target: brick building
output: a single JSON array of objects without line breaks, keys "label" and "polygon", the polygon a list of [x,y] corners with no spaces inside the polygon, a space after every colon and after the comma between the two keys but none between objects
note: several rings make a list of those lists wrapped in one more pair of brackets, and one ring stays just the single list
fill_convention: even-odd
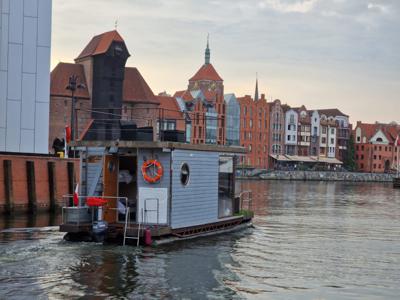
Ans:
[{"label": "brick building", "polygon": [[[173,130],[186,131],[186,121],[185,114],[181,111],[177,100],[173,97],[166,95],[161,94],[156,97],[160,104],[159,109],[159,121],[157,127],[161,130]],[[156,131],[159,132],[159,130]]]},{"label": "brick building", "polygon": [[358,170],[363,172],[382,173],[397,170],[398,166],[397,154],[400,149],[399,137],[400,133],[400,126],[396,124],[385,124],[377,123],[373,124],[363,123],[358,121],[354,130],[353,133],[355,145],[355,158]]},{"label": "brick building", "polygon": [[258,94],[256,88],[255,99],[248,95],[238,98],[238,101],[240,105],[240,145],[246,148],[248,152],[245,156],[241,158],[241,165],[244,167],[252,167],[264,169],[268,169],[269,135],[269,126],[270,106],[267,102],[263,93],[260,99],[258,99]]},{"label": "brick building", "polygon": [[[74,122],[74,127],[77,132],[76,137],[79,138],[88,128],[95,117],[99,123],[110,122],[110,118],[132,120],[140,127],[153,127],[155,136],[160,103],[136,67],[123,67],[129,54],[122,37],[115,30],[95,36],[92,39],[75,60],[75,63],[59,63],[51,73],[49,150],[51,150],[53,142],[56,138],[64,138],[65,125],[71,125],[71,91],[66,89],[71,75],[77,75],[79,87],[75,93],[76,118]],[[116,62],[119,56],[127,56],[121,58],[120,64],[123,70],[117,69]],[[100,132],[108,129],[95,129]],[[99,61],[100,57],[104,63]]]},{"label": "brick building", "polygon": [[186,134],[191,143],[196,144],[215,144],[224,145],[226,132],[225,115],[226,108],[224,98],[224,91],[223,80],[210,62],[210,50],[208,40],[205,52],[205,62],[190,80],[186,90],[176,92],[174,96],[180,105],[182,111],[186,113],[188,118]]}]

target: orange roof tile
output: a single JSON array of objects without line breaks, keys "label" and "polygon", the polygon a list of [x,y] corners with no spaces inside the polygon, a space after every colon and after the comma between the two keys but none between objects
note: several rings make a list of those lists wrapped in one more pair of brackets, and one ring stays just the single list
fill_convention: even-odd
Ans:
[{"label": "orange roof tile", "polygon": [[385,134],[391,143],[395,142],[396,138],[400,135],[400,127],[395,125],[386,125],[383,130]]},{"label": "orange roof tile", "polygon": [[83,66],[79,64],[65,63],[59,63],[53,70],[51,73],[50,96],[71,97],[71,91],[67,90],[66,88],[69,83],[70,76],[74,75],[78,76],[78,83],[82,83],[86,87],[77,89],[75,93],[75,97],[79,98],[90,99],[88,90],[84,71]]},{"label": "orange roof tile", "polygon": [[190,101],[194,100],[193,96],[192,96],[190,91],[186,90],[182,91],[179,91],[175,92],[174,97],[178,97],[183,99],[185,101]]},{"label": "orange roof tile", "polygon": [[120,35],[116,30],[106,32],[99,35],[93,37],[86,47],[83,50],[80,54],[75,60],[77,60],[90,56],[98,55],[107,52],[107,51],[112,43],[113,42],[124,42],[123,38]]},{"label": "orange roof tile", "polygon": [[362,136],[365,136],[368,141],[369,141],[372,136],[377,132],[378,128],[377,124],[376,124],[360,123],[362,124],[357,124],[357,127],[361,128],[361,132]]},{"label": "orange roof tile", "polygon": [[192,78],[189,79],[189,81],[206,80],[219,81],[223,81],[223,80],[218,74],[212,64],[205,64],[201,66],[201,67]]},{"label": "orange roof tile", "polygon": [[125,76],[123,84],[123,100],[128,102],[145,103],[159,104],[159,101],[152,91],[140,73],[137,68],[131,67],[125,67]]},{"label": "orange roof tile", "polygon": [[174,97],[182,97],[183,95],[186,91],[187,90],[184,90],[180,91],[176,91],[174,95]]},{"label": "orange roof tile", "polygon": [[167,119],[175,119],[177,120],[185,118],[183,114],[180,110],[180,108],[175,98],[174,97],[166,96],[156,96],[156,97],[160,104],[159,108],[162,109],[160,113],[162,114],[161,117]]}]

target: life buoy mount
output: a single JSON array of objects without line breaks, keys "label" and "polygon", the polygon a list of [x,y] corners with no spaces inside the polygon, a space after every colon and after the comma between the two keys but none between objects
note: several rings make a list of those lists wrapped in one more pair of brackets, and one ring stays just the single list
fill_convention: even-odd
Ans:
[{"label": "life buoy mount", "polygon": [[[163,175],[163,168],[161,164],[158,160],[154,159],[150,159],[143,162],[141,169],[143,178],[146,182],[150,183],[154,183],[159,182]],[[151,170],[151,167],[154,167],[154,171]]]}]

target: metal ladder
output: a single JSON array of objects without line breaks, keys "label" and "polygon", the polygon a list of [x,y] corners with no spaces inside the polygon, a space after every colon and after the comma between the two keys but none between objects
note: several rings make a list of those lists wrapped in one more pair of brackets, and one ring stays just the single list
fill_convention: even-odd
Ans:
[{"label": "metal ladder", "polygon": [[[127,232],[130,222],[130,209],[128,206],[126,209],[125,224],[124,229],[124,233],[123,246],[127,245],[126,244],[126,239],[132,239],[137,240],[137,245],[136,245],[138,248],[140,239],[141,221],[139,219],[137,223],[138,224],[137,235],[138,236],[129,236],[128,237]],[[143,214],[143,208],[142,210],[142,216]]]}]

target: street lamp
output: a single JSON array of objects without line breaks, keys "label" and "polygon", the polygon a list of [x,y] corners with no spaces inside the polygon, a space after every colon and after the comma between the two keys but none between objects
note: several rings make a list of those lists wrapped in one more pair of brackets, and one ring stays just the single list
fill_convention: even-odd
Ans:
[{"label": "street lamp", "polygon": [[69,78],[69,82],[67,86],[66,85],[66,89],[71,91],[71,117],[70,121],[71,135],[71,141],[74,141],[75,139],[75,92],[77,89],[81,89],[85,88],[85,85],[81,83],[77,83],[78,81],[78,76],[73,74]]}]

